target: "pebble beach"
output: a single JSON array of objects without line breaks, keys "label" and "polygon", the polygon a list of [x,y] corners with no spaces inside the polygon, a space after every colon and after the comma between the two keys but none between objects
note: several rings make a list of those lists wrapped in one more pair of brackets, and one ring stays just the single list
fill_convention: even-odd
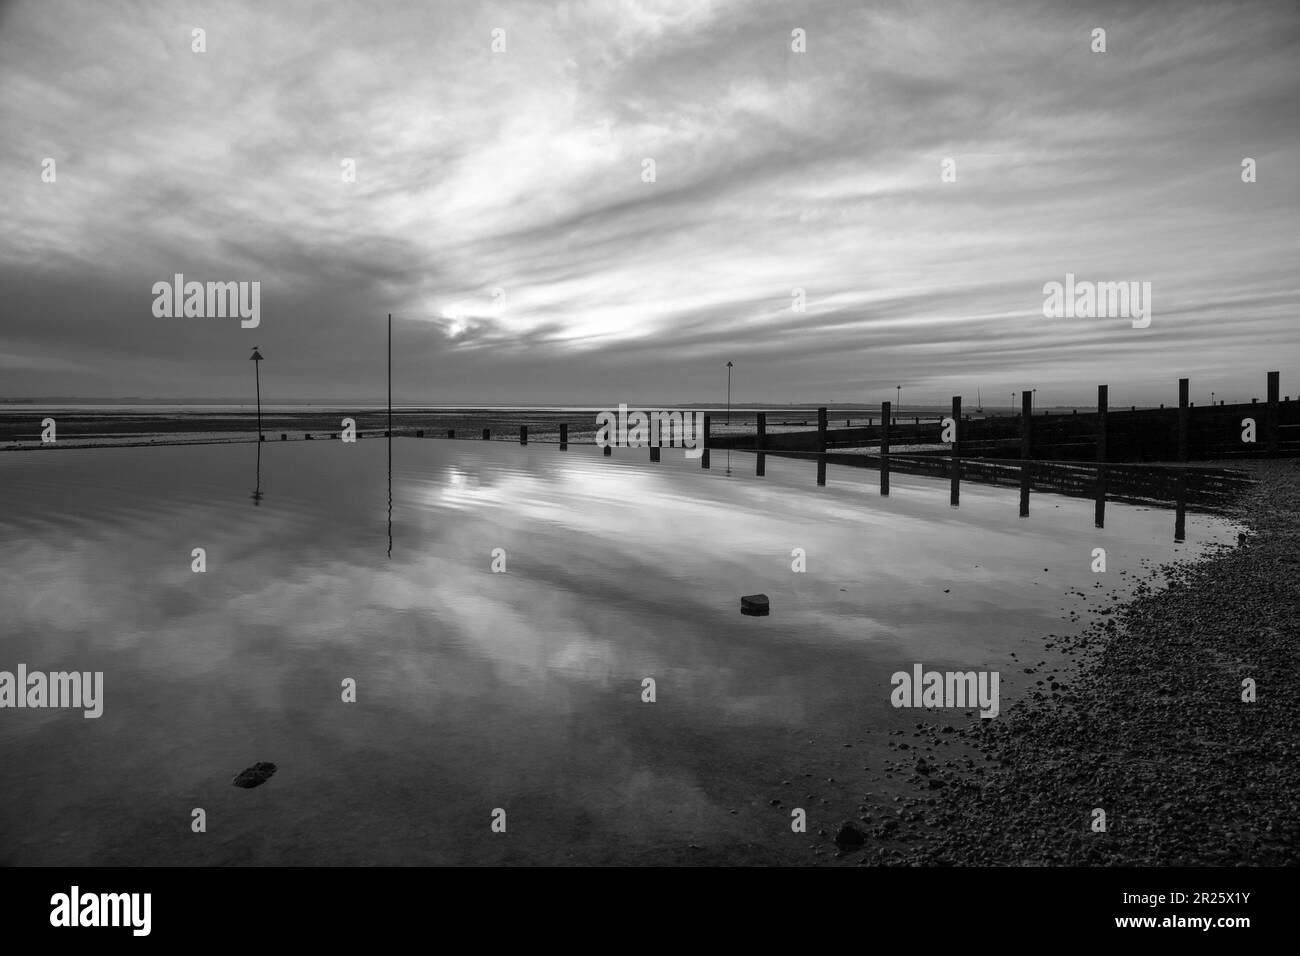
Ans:
[{"label": "pebble beach", "polygon": [[1220,548],[1198,561],[1156,569],[1131,599],[1078,635],[1049,642],[1072,663],[1042,676],[1042,687],[993,720],[919,725],[894,769],[908,774],[916,795],[899,800],[893,818],[845,824],[838,835],[841,849],[868,865],[1078,866],[1284,866],[1300,861],[1300,648],[1300,467],[1294,462],[1256,462],[1244,465],[1258,481],[1233,506],[1245,531],[1236,547]]}]

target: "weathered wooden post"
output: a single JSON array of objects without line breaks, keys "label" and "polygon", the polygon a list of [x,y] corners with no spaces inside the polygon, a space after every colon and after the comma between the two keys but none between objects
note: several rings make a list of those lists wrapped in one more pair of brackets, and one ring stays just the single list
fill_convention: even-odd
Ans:
[{"label": "weathered wooden post", "polygon": [[1023,389],[1022,394],[1021,450],[1021,461],[1028,461],[1032,456],[1032,391]]},{"label": "weathered wooden post", "polygon": [[1179,403],[1177,415],[1177,461],[1185,463],[1188,459],[1188,426],[1189,378],[1179,378]]},{"label": "weathered wooden post", "polygon": [[756,448],[761,449],[765,448],[766,428],[766,416],[765,412],[757,412],[756,427],[757,431],[756,438]]},{"label": "weathered wooden post", "polygon": [[701,466],[704,470],[710,468],[710,460],[709,439],[711,427],[711,416],[703,415],[703,424],[702,435],[698,436],[697,440],[703,447],[703,451],[701,457]]},{"label": "weathered wooden post", "polygon": [[560,450],[567,450],[568,438],[568,427],[567,423],[560,423],[559,428],[559,434]]},{"label": "weathered wooden post", "polygon": [[880,481],[881,496],[889,496],[889,468],[890,436],[892,417],[891,403],[886,401],[881,404],[882,421],[880,442],[881,441],[880,451],[882,462]]},{"label": "weathered wooden post", "polygon": [[1268,406],[1266,430],[1267,454],[1271,457],[1277,456],[1279,452],[1279,436],[1280,420],[1279,409],[1280,375],[1279,371],[1269,371],[1267,375],[1267,398]]},{"label": "weathered wooden post", "polygon": [[447,439],[455,439],[456,433],[454,429],[449,429],[447,432]]},{"label": "weathered wooden post", "polygon": [[1108,409],[1108,385],[1099,385],[1097,403],[1098,411],[1096,444],[1097,442],[1096,457],[1098,463],[1105,463],[1107,459],[1107,431]]},{"label": "weathered wooden post", "polygon": [[482,431],[482,440],[490,440],[490,428],[484,428]]},{"label": "weathered wooden post", "polygon": [[962,401],[960,396],[954,396],[952,399],[952,415],[954,434],[951,451],[952,455],[955,457],[960,455],[961,426],[961,415]]},{"label": "weathered wooden post", "polygon": [[962,428],[961,423],[961,415],[962,401],[960,396],[953,396],[952,403],[953,440],[951,444],[951,461],[950,506],[959,507],[961,462],[960,461]]},{"label": "weathered wooden post", "polygon": [[526,425],[521,425],[519,433],[519,443],[525,446],[528,442],[528,429]]}]

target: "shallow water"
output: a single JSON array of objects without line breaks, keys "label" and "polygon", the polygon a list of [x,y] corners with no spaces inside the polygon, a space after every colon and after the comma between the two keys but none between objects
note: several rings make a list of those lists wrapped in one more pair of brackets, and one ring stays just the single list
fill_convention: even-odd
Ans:
[{"label": "shallow water", "polygon": [[[894,474],[890,497],[879,496],[876,472],[831,466],[826,487],[816,487],[814,463],[768,457],[762,479],[749,455],[714,452],[710,470],[670,449],[654,464],[643,450],[616,450],[611,458],[590,447],[399,439],[392,444],[391,525],[386,441],[329,442],[13,452],[0,456],[5,508],[0,518],[0,669],[104,671],[104,716],[93,720],[71,710],[0,709],[0,864],[223,864],[813,862],[816,835],[790,832],[790,807],[807,807],[811,830],[854,815],[867,790],[880,799],[886,732],[935,715],[891,708],[889,674],[913,666],[1000,669],[1003,711],[1027,683],[1011,653],[1043,659],[1042,638],[1071,630],[1061,609],[1080,605],[1067,591],[1123,588],[1147,562],[1187,556],[1236,534],[1223,520],[1189,514],[1184,544],[1173,541],[1174,514],[1111,503],[1104,529],[1094,528],[1092,501],[1035,494],[1028,518],[1018,518],[1018,490],[963,484],[960,508],[950,507],[948,481]],[[233,775],[261,760],[279,771],[256,790],[231,786]],[[760,591],[772,597],[770,617],[741,616],[738,597]],[[1107,548],[1108,573],[1091,572],[1093,547]],[[192,548],[206,548],[207,572],[191,571]],[[207,833],[191,833],[192,809],[206,810]],[[490,831],[494,808],[506,810],[506,833]],[[791,571],[793,548],[805,550],[807,573]],[[641,702],[645,677],[656,680],[657,702]],[[341,701],[343,679],[356,680],[356,703]],[[506,572],[491,572],[495,548],[505,549]],[[940,716],[953,724],[980,719],[952,710]]]}]

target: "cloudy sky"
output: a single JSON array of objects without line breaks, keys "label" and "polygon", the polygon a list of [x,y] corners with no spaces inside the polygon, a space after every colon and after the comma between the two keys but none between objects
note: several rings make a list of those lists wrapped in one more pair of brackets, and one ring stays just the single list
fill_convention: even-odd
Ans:
[{"label": "cloudy sky", "polygon": [[[429,402],[643,404],[723,400],[726,361],[733,360],[736,401],[879,401],[903,383],[905,401],[965,396],[1005,404],[1015,388],[1039,387],[1040,405],[1089,400],[1108,381],[1113,404],[1175,400],[1178,376],[1191,376],[1195,401],[1263,395],[1265,370],[1281,369],[1284,392],[1300,393],[1300,162],[1300,4],[1287,0],[1238,3],[830,2],[775,0],[583,0],[579,2],[156,2],[17,0],[0,9],[0,395],[226,397],[248,392],[250,346],[263,350],[264,399],[366,400],[383,396],[385,314],[394,313],[396,400]],[[260,328],[227,318],[156,318],[152,286],[179,273],[198,281],[260,281]],[[1152,282],[1152,324],[1140,330],[1125,318],[1043,318],[1044,282],[1082,280]],[[1243,158],[1255,159],[1258,182],[1242,183]],[[1106,52],[1092,52],[1095,27],[1106,29]],[[794,29],[805,31],[806,53],[792,50]],[[42,181],[45,159],[55,160],[55,182]],[[957,181],[941,181],[949,158]]]}]

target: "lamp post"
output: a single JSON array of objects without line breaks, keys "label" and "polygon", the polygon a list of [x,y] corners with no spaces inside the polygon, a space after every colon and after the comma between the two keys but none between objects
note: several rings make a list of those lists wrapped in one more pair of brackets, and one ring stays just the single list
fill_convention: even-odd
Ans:
[{"label": "lamp post", "polygon": [[257,429],[259,442],[263,441],[260,406],[260,379],[259,364],[263,359],[257,347],[253,346],[253,354],[249,357],[255,364],[255,382],[257,401]]},{"label": "lamp post", "polygon": [[896,385],[896,400],[893,412],[893,417],[898,417],[901,413],[901,385]]},{"label": "lamp post", "polygon": [[1031,390],[1031,414],[1036,410],[1036,395],[1037,389],[1035,388]]},{"label": "lamp post", "polygon": [[731,370],[733,366],[732,362],[728,360],[727,367],[727,423],[730,424],[730,390]]},{"label": "lamp post", "polygon": [[1212,398],[1211,405],[1213,407],[1215,403],[1215,392],[1213,391],[1212,390],[1211,395]]}]

